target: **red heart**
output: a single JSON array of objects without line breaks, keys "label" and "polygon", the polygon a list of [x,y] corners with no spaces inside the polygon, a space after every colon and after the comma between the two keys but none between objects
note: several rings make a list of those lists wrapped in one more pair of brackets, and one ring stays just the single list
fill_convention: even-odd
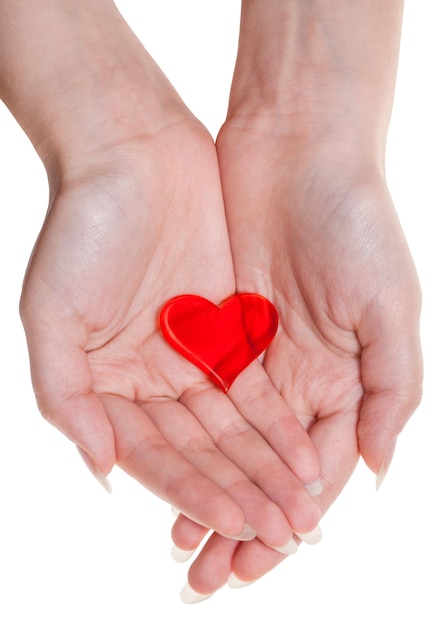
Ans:
[{"label": "red heart", "polygon": [[278,328],[278,317],[275,307],[265,298],[256,294],[244,293],[231,296],[219,306],[197,295],[183,295],[173,298],[164,305],[160,317],[160,326],[166,340],[178,352],[205,372],[224,392],[228,391],[235,378],[256,358],[263,352],[272,340]]}]

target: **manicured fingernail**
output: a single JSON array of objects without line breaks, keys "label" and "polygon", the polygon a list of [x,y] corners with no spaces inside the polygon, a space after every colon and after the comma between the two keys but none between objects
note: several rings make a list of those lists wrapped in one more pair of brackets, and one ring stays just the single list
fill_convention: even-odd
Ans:
[{"label": "manicured fingernail", "polygon": [[232,572],[229,576],[227,582],[227,586],[231,588],[241,588],[252,584],[256,581],[244,581],[240,579]]},{"label": "manicured fingernail", "polygon": [[180,597],[182,601],[186,604],[193,604],[201,602],[211,597],[214,594],[202,594],[192,589],[192,587],[187,583],[183,588],[180,593]]},{"label": "manicured fingernail", "polygon": [[179,563],[184,563],[189,560],[196,550],[183,550],[178,547],[179,546],[174,545],[171,550],[171,555],[173,559],[174,560]]},{"label": "manicured fingernail", "polygon": [[256,536],[256,532],[250,525],[246,524],[244,527],[243,531],[237,536],[226,536],[231,539],[235,539],[239,541],[249,541],[255,538]]},{"label": "manicured fingernail", "polygon": [[388,447],[386,451],[380,468],[377,474],[376,479],[376,491],[379,490],[387,473],[394,455],[397,439],[395,439]]},{"label": "manicured fingernail", "polygon": [[321,530],[318,525],[316,528],[311,531],[307,533],[295,533],[302,541],[310,545],[316,544],[320,542],[322,538],[322,534]]},{"label": "manicured fingernail", "polygon": [[298,544],[296,540],[292,537],[287,543],[283,545],[278,547],[276,546],[272,546],[268,544],[267,545],[272,548],[278,552],[286,555],[290,555],[295,554],[298,550]]},{"label": "manicured fingernail", "polygon": [[109,494],[113,493],[112,492],[112,487],[110,482],[108,478],[101,472],[100,472],[91,458],[83,449],[78,446],[76,446],[79,453],[88,468],[92,474],[96,479]]},{"label": "manicured fingernail", "polygon": [[304,485],[307,492],[312,496],[317,496],[321,494],[323,490],[323,486],[321,481],[322,480],[318,479],[312,483]]}]

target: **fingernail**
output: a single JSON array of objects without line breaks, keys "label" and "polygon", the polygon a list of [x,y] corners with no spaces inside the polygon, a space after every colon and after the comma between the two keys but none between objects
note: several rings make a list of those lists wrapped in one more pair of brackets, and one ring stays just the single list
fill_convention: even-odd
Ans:
[{"label": "fingernail", "polygon": [[94,462],[91,458],[83,449],[78,446],[76,446],[79,453],[85,463],[87,467],[96,479],[109,494],[113,493],[111,484],[109,480],[96,466]]},{"label": "fingernail", "polygon": [[178,509],[172,505],[171,507],[171,511],[174,516],[177,517],[178,517],[180,513],[179,509]]},{"label": "fingernail", "polygon": [[312,483],[304,485],[307,492],[312,496],[317,496],[321,494],[323,490],[323,486],[321,481],[322,480],[318,479]]},{"label": "fingernail", "polygon": [[178,547],[179,546],[174,545],[171,550],[171,555],[174,561],[178,562],[179,563],[184,563],[189,560],[196,550],[195,549],[191,550],[183,550]]},{"label": "fingernail", "polygon": [[198,591],[193,590],[189,583],[187,583],[183,588],[180,593],[180,597],[182,601],[186,604],[193,604],[201,602],[211,597],[214,593],[207,594],[203,594],[196,592]]},{"label": "fingernail", "polygon": [[227,586],[231,588],[241,588],[252,584],[256,581],[244,581],[240,579],[232,572],[229,576],[227,580]]},{"label": "fingernail", "polygon": [[394,455],[397,439],[394,440],[388,447],[386,451],[380,468],[376,476],[376,491],[379,490],[385,478],[389,468]]},{"label": "fingernail", "polygon": [[228,538],[233,539],[240,541],[249,541],[255,538],[256,536],[256,532],[250,525],[246,524],[244,527],[243,531],[237,536],[227,536]]},{"label": "fingernail", "polygon": [[292,537],[287,543],[281,546],[273,546],[269,544],[266,544],[273,549],[278,552],[286,555],[290,555],[295,554],[298,550],[298,544],[296,540]]},{"label": "fingernail", "polygon": [[318,525],[316,528],[311,531],[307,533],[295,533],[302,541],[310,545],[314,545],[320,542],[322,538],[322,532]]}]

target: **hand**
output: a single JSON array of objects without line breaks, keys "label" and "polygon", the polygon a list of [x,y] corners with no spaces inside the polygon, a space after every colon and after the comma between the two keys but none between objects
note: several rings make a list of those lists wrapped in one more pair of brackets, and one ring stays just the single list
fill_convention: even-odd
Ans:
[{"label": "hand", "polygon": [[[59,186],[32,260],[25,283],[22,304],[23,321],[27,332],[35,390],[43,414],[78,444],[105,474],[116,461],[153,491],[193,517],[226,534],[241,533],[241,513],[208,482],[199,481],[175,451],[237,499],[261,537],[280,547],[292,537],[292,528],[282,513],[237,468],[242,468],[295,520],[295,529],[308,530],[317,523],[317,510],[299,481],[266,444],[258,429],[289,457],[290,447],[274,420],[290,421],[293,444],[301,449],[302,457],[319,472],[315,457],[302,429],[294,428],[295,421],[259,366],[252,366],[229,395],[255,426],[244,420],[229,399],[204,378],[200,371],[172,351],[159,334],[157,323],[160,306],[172,296],[182,292],[200,293],[217,302],[235,290],[213,143],[201,129],[178,125],[169,127],[144,145],[120,148],[119,155],[126,173],[118,163],[80,180]],[[271,493],[277,480],[282,481],[280,494]],[[214,494],[220,498],[221,507],[215,505]],[[227,463],[217,447],[233,462]],[[304,465],[301,472],[310,475]]]},{"label": "hand", "polygon": [[[422,371],[419,337],[420,292],[415,270],[383,177],[371,168],[361,167],[358,159],[338,163],[329,150],[323,155],[318,146],[310,153],[302,148],[295,137],[279,137],[249,128],[240,128],[239,121],[223,127],[218,142],[218,154],[238,290],[260,290],[277,305],[281,321],[280,333],[267,351],[263,365],[271,379],[310,434],[320,456],[323,494],[315,498],[323,512],[331,505],[351,475],[360,453],[381,482],[388,467],[397,436],[420,400]],[[280,558],[255,541],[243,546],[213,536],[190,568],[189,581],[193,590],[203,594],[211,593],[225,583],[230,573],[245,581],[254,581],[279,562]],[[182,517],[175,523],[173,536],[177,543],[186,542],[187,533],[193,534],[193,526]]]},{"label": "hand", "polygon": [[[243,1],[239,52],[233,81],[227,121],[219,137],[218,152],[238,290],[250,284],[263,284],[282,316],[284,332],[269,352],[265,368],[307,427],[322,418],[348,412],[357,413],[360,451],[367,464],[381,479],[387,467],[397,436],[421,398],[422,364],[419,335],[420,291],[416,272],[386,185],[384,157],[395,83],[403,2],[366,1],[360,8],[346,0],[335,6],[316,2],[311,5],[290,0],[277,5]],[[294,364],[287,376],[283,369],[288,356]]]},{"label": "hand", "polygon": [[[276,303],[282,322],[280,334],[267,353],[264,366],[273,381],[308,429],[321,428],[324,421],[350,414],[356,414],[360,452],[368,465],[377,475],[385,466],[385,457],[420,399],[422,372],[419,336],[420,291],[414,266],[382,174],[357,158],[337,160],[330,150],[303,148],[294,137],[275,137],[227,127],[221,134],[218,151],[238,289],[261,289]],[[337,154],[343,151],[337,142]]]},{"label": "hand", "polygon": [[[242,587],[254,582],[274,568],[286,557],[256,539],[242,543],[228,539],[212,532],[189,568],[188,581],[180,594],[184,602],[193,603],[205,600],[217,590],[226,584],[231,587]],[[322,493],[314,497],[323,514],[335,500],[350,477],[359,455],[357,447],[356,420],[351,417],[340,422],[331,422],[333,431],[330,436],[323,430],[315,430],[311,435],[319,453],[322,465],[323,487]],[[188,545],[190,552],[180,553],[183,561],[190,559],[202,539],[209,532],[180,513],[173,526],[172,535],[175,545]],[[304,538],[307,544],[317,543],[321,538],[320,533],[315,532]],[[332,445],[334,438],[336,445]]]},{"label": "hand", "polygon": [[[312,443],[258,363],[252,364],[227,397],[209,383],[200,371],[172,351],[160,335],[156,321],[162,304],[177,293],[198,293],[217,303],[236,291],[214,143],[202,126],[193,118],[151,58],[145,53],[117,14],[74,5],[74,16],[88,12],[88,29],[75,30],[71,21],[57,60],[74,61],[72,46],[82,52],[77,72],[62,75],[61,99],[47,103],[53,114],[49,118],[35,90],[33,124],[27,129],[47,166],[51,188],[50,209],[32,257],[24,285],[21,310],[28,341],[35,392],[42,413],[76,443],[96,474],[105,476],[116,462],[150,489],[200,523],[231,537],[250,539],[255,535],[284,552],[294,548],[293,532],[307,532],[315,527],[321,514],[303,486],[318,480],[319,464]],[[9,103],[20,119],[26,120],[26,88],[18,96],[11,85],[8,92]],[[122,34],[116,54],[115,39],[118,32]],[[63,30],[65,12],[61,12],[59,28]],[[72,76],[82,88],[73,91]],[[95,35],[91,56],[90,33]]]},{"label": "hand", "polygon": [[[239,47],[226,122],[218,137],[218,155],[238,290],[261,290],[276,304],[282,322],[279,335],[268,350],[263,365],[276,386],[310,434],[320,454],[324,491],[317,499],[323,511],[335,500],[354,468],[359,452],[381,482],[389,465],[397,436],[421,398],[422,366],[419,336],[420,290],[414,266],[389,195],[384,174],[385,143],[393,97],[403,2],[365,1],[358,6],[347,0],[332,5],[316,1],[308,3],[285,0],[279,3],[243,0]],[[213,536],[189,571],[191,589],[207,595],[223,584],[231,572],[246,582],[256,579],[278,562],[278,557],[255,541],[239,547]],[[181,516],[174,526],[174,538],[184,542],[190,526]]]}]

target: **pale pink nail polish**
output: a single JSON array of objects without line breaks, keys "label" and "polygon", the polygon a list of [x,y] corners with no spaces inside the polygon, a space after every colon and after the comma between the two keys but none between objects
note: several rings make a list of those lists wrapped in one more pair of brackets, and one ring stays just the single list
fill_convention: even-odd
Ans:
[{"label": "pale pink nail polish", "polygon": [[256,581],[245,581],[240,579],[232,572],[229,576],[228,580],[227,581],[227,586],[234,589],[237,588],[242,588],[249,585],[254,584],[252,583]]},{"label": "pale pink nail polish", "polygon": [[173,560],[179,563],[184,563],[188,561],[193,555],[196,551],[196,549],[190,550],[184,550],[175,545],[174,545],[171,550],[171,555],[173,559]]},{"label": "pale pink nail polish", "polygon": [[255,538],[256,536],[256,532],[250,525],[246,524],[245,525],[241,533],[237,536],[231,536],[225,535],[230,539],[234,539],[238,541],[249,541]]},{"label": "pale pink nail polish", "polygon": [[394,440],[388,447],[386,451],[380,468],[377,474],[376,479],[376,491],[379,490],[387,473],[393,458],[396,446],[397,440],[398,439],[394,439]]},{"label": "pale pink nail polish", "polygon": [[301,540],[307,544],[312,545],[319,543],[322,539],[322,532],[318,525],[312,531],[305,533],[295,533]]},{"label": "pale pink nail polish", "polygon": [[201,602],[209,598],[213,595],[212,593],[208,594],[202,594],[196,591],[187,583],[186,584],[181,591],[180,597],[183,603],[188,604],[193,604]]},{"label": "pale pink nail polish", "polygon": [[278,552],[282,554],[289,555],[295,554],[298,550],[298,544],[296,540],[292,537],[287,543],[281,546],[273,546],[269,544],[266,544],[270,547]]},{"label": "pale pink nail polish", "polygon": [[91,458],[83,449],[78,446],[76,446],[79,453],[87,467],[96,479],[109,494],[112,494],[112,489],[111,484],[108,478],[101,472],[100,472]]},{"label": "pale pink nail polish", "polygon": [[323,490],[323,486],[321,481],[322,480],[318,479],[312,483],[304,485],[307,492],[312,496],[317,496],[321,494]]}]

